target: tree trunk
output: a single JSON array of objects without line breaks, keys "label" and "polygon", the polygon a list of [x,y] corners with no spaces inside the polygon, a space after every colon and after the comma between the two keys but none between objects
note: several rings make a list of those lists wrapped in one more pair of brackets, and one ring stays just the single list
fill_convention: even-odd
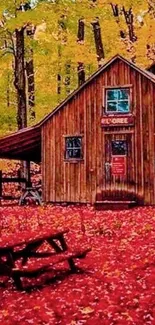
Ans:
[{"label": "tree trunk", "polygon": [[78,32],[77,39],[78,43],[81,43],[82,42],[83,44],[85,31],[84,19],[79,19],[78,24]]},{"label": "tree trunk", "polygon": [[[114,18],[116,19],[116,23],[120,26],[119,11],[119,9],[118,4],[116,4],[110,3],[112,10]],[[126,37],[125,33],[120,27],[120,37],[123,39],[127,38]]]},{"label": "tree trunk", "polygon": [[7,85],[6,94],[7,104],[7,108],[11,107],[10,106],[10,76],[8,72],[7,79]]},{"label": "tree trunk", "polygon": [[131,7],[129,10],[125,10],[125,9],[124,5],[122,9],[123,11],[126,23],[128,27],[129,34],[129,38],[131,42],[135,42],[137,39],[137,38],[134,32],[134,19],[132,9]]},{"label": "tree trunk", "polygon": [[155,17],[155,4],[154,0],[148,0],[148,9],[149,13],[153,16],[154,19]]},{"label": "tree trunk", "polygon": [[[26,87],[25,76],[24,55],[24,28],[19,29],[21,30],[16,29],[15,32],[16,39],[15,60],[15,68],[14,72],[15,76],[14,84],[17,91],[17,121],[18,129],[21,129],[27,127],[27,115],[26,94]],[[26,161],[21,161],[21,174],[22,176],[27,178],[29,173],[29,163]]]},{"label": "tree trunk", "polygon": [[62,41],[64,41],[63,37],[62,33],[63,35],[63,29],[65,28],[64,21],[64,17],[62,14],[62,16],[58,21],[58,42],[59,40],[58,49],[58,65],[57,82],[57,88],[58,102],[61,102],[62,85],[62,62],[61,64],[62,56]]},{"label": "tree trunk", "polygon": [[28,94],[28,108],[29,112],[30,120],[34,120],[36,115],[35,112],[35,92],[34,75],[34,68],[33,59],[32,59],[28,61],[27,60],[26,65],[27,80]]},{"label": "tree trunk", "polygon": [[[26,62],[27,83],[28,89],[28,105],[30,120],[34,120],[35,118],[35,87],[34,70],[33,54],[33,50],[31,47],[28,51],[28,55],[29,57],[27,61]],[[34,26],[30,25],[31,26],[28,26],[26,30],[27,36],[33,39],[35,31],[35,30]]]},{"label": "tree trunk", "polygon": [[62,57],[61,52],[61,46],[59,43],[58,48],[58,66],[57,81],[57,88],[58,102],[62,101],[61,100],[62,84],[61,68],[61,55]]},{"label": "tree trunk", "polygon": [[17,91],[17,121],[18,129],[21,129],[27,126],[27,116],[26,97],[26,92],[25,85],[26,87],[25,78],[24,58],[24,28],[19,29],[21,30],[16,29],[15,32],[16,40],[16,44],[15,63],[15,72],[14,70],[15,77],[14,84]]},{"label": "tree trunk", "polygon": [[65,85],[66,95],[69,95],[70,91],[70,86],[71,72],[71,65],[70,61],[68,61],[65,66],[65,75],[66,73],[65,80]]},{"label": "tree trunk", "polygon": [[[84,43],[85,29],[84,21],[83,19],[79,19],[78,24],[78,29],[77,40],[78,44],[82,45]],[[85,70],[84,63],[82,62],[78,62],[77,73],[78,71],[78,86],[81,86],[85,81]]]},{"label": "tree trunk", "polygon": [[85,81],[85,74],[84,63],[82,62],[78,62],[78,69],[77,67],[78,73],[78,86],[81,86]]},{"label": "tree trunk", "polygon": [[110,3],[113,13],[114,17],[118,20],[116,21],[119,22],[119,11],[118,4],[116,4]]},{"label": "tree trunk", "polygon": [[105,56],[104,55],[103,42],[102,44],[101,30],[99,21],[98,17],[91,23],[93,27],[93,28],[95,44],[96,48],[96,52],[97,56],[98,64],[99,67],[102,66],[103,62]]}]

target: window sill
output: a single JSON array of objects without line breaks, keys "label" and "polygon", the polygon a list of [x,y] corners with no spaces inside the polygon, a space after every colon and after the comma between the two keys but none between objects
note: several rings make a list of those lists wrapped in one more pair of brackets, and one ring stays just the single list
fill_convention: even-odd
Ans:
[{"label": "window sill", "polygon": [[71,158],[73,159],[64,159],[64,162],[67,163],[75,163],[84,162],[84,159],[83,158],[79,159],[75,159]]},{"label": "window sill", "polygon": [[108,116],[112,117],[117,116],[125,116],[123,115],[127,116],[125,115],[129,116],[133,116],[134,115],[130,112],[106,112],[102,115],[104,116]]}]

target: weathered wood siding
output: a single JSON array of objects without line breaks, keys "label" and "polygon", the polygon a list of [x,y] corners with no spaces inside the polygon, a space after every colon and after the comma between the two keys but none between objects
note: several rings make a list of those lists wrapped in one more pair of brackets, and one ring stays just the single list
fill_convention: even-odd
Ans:
[{"label": "weathered wood siding", "polygon": [[[154,184],[155,170],[154,137],[155,121],[154,117],[155,89],[153,82],[131,67],[119,59],[116,59],[106,70],[96,77],[80,91],[66,104],[49,119],[42,127],[42,164],[43,186],[43,199],[47,202],[87,202],[94,203],[99,195],[105,191],[105,147],[106,135],[111,134],[116,134],[120,135],[120,140],[122,134],[132,134],[132,154],[134,161],[134,165],[131,169],[132,186],[126,191],[130,191],[134,183],[135,195],[146,204],[155,204],[155,188]],[[131,107],[131,112],[135,117],[135,124],[131,126],[110,127],[105,129],[101,126],[101,118],[103,114],[104,86],[118,86],[131,85],[132,92]],[[84,160],[77,162],[64,161],[65,135],[83,135]]]}]

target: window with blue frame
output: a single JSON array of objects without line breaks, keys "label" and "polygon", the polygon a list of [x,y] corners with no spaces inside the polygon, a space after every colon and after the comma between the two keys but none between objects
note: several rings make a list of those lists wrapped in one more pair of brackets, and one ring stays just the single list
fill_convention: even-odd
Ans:
[{"label": "window with blue frame", "polygon": [[117,88],[113,89],[107,89],[106,92],[106,113],[128,113],[130,110],[130,92],[129,88]]}]

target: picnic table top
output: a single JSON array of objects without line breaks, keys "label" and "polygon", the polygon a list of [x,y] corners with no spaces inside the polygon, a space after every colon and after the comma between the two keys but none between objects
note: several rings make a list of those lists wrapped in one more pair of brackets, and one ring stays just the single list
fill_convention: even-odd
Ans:
[{"label": "picnic table top", "polygon": [[33,243],[38,240],[42,240],[41,239],[45,240],[49,238],[54,238],[68,232],[70,230],[66,228],[66,229],[59,228],[50,230],[45,229],[41,228],[43,229],[38,229],[35,231],[22,231],[18,233],[13,233],[9,235],[5,235],[1,236],[0,241],[0,249],[2,252],[5,248],[7,249],[11,249],[15,247],[25,245],[23,244],[28,244]]}]

